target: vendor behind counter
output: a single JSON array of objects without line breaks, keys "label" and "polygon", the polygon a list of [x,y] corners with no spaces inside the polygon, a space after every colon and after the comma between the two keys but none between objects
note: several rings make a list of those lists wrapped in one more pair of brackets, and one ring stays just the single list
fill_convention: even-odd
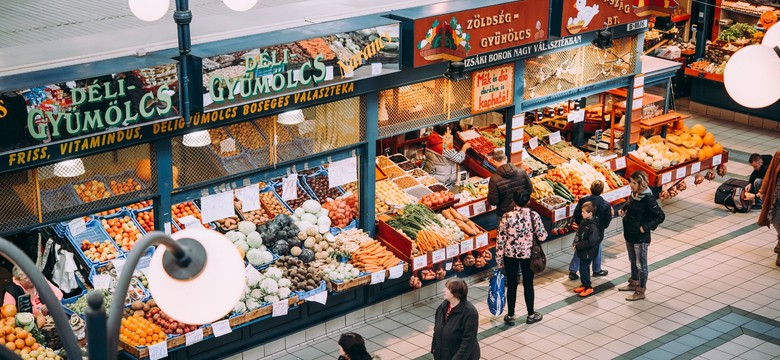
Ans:
[{"label": "vendor behind counter", "polygon": [[431,132],[428,138],[424,152],[425,157],[423,165],[424,170],[426,171],[443,184],[448,187],[452,186],[457,180],[458,167],[466,158],[466,153],[470,146],[467,142],[459,151],[454,149],[450,140],[446,145],[443,137],[436,132]]}]

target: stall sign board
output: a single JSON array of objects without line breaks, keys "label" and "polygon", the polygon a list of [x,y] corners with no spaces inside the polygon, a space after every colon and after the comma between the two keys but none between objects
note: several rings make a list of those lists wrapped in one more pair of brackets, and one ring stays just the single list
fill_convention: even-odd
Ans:
[{"label": "stall sign board", "polygon": [[488,111],[512,105],[514,96],[514,63],[474,72],[472,76],[472,105],[471,110],[472,114],[482,113]]},{"label": "stall sign board", "polygon": [[442,61],[459,61],[469,56],[505,49],[534,42],[545,41],[548,37],[548,16],[550,0],[526,0],[524,1],[515,1],[463,11],[438,15],[414,20],[414,42],[413,67],[419,67]]},{"label": "stall sign board", "polygon": [[[661,13],[665,12],[667,16],[676,8],[676,2],[672,0],[625,0],[621,1],[605,0],[554,0],[553,12],[551,16],[553,20],[551,28],[552,35],[562,37],[592,32],[608,27],[624,24],[629,24],[628,31],[640,29],[647,26],[645,17],[659,14],[648,11],[649,8],[658,9],[660,4]],[[665,2],[668,7],[663,7]],[[643,20],[645,24],[639,23]]]}]

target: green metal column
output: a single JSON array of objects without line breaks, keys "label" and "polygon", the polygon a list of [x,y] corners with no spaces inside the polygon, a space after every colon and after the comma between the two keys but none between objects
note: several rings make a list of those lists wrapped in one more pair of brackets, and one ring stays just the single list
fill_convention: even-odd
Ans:
[{"label": "green metal column", "polygon": [[366,132],[365,136],[366,142],[366,148],[363,154],[360,158],[359,201],[360,214],[361,214],[360,222],[361,228],[367,232],[373,237],[375,230],[375,195],[376,173],[375,169],[376,157],[376,149],[378,137],[378,93],[374,92],[365,95],[366,113]]},{"label": "green metal column", "polygon": [[514,106],[506,111],[506,117],[505,121],[506,125],[506,136],[505,143],[506,141],[505,153],[511,160],[511,148],[513,121],[513,117],[517,114],[522,113],[522,106],[524,86],[524,67],[525,63],[523,59],[515,62],[514,77]]},{"label": "green metal column", "polygon": [[171,220],[171,193],[173,192],[172,155],[172,150],[171,139],[161,139],[154,142],[156,158],[155,163],[158,182],[158,195],[154,201],[154,222],[155,230],[164,231],[164,224]]}]

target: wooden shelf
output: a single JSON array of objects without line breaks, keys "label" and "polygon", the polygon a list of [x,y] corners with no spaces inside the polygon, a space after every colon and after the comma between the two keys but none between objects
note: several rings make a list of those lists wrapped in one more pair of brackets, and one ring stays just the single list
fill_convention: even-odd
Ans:
[{"label": "wooden shelf", "polygon": [[[660,102],[665,100],[665,98],[660,96],[645,93],[643,96],[642,107],[655,103]],[[624,102],[617,103],[612,106],[618,108],[622,109],[626,109],[626,101],[622,101]]]},{"label": "wooden shelf", "polygon": [[721,74],[716,74],[700,71],[695,70],[690,68],[686,68],[684,72],[686,75],[699,78],[722,83],[724,82],[724,76]]},{"label": "wooden shelf", "polygon": [[649,119],[645,119],[641,120],[641,126],[642,130],[645,130],[667,125],[671,123],[675,122],[681,119],[682,117],[679,113],[671,112],[666,114],[660,115]]}]

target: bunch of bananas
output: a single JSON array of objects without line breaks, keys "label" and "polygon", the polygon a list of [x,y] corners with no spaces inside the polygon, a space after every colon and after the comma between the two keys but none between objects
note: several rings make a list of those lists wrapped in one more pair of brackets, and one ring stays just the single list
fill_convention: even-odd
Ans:
[{"label": "bunch of bananas", "polygon": [[554,195],[554,190],[550,184],[542,180],[541,176],[530,179],[533,185],[533,191],[531,195],[531,199],[540,200],[549,196]]}]

